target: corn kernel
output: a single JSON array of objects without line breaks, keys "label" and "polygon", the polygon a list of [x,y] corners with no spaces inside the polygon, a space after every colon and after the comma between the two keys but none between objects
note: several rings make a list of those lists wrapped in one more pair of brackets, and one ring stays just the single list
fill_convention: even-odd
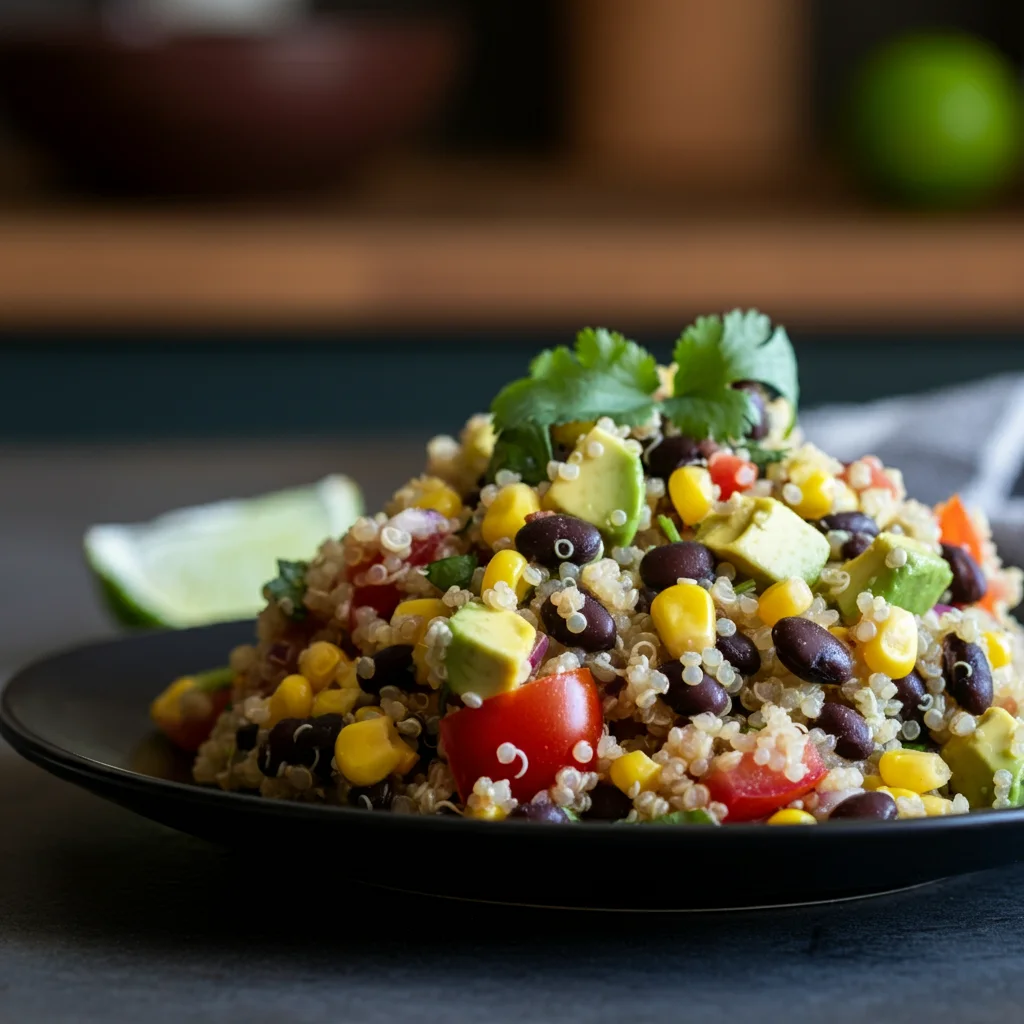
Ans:
[{"label": "corn kernel", "polygon": [[920,799],[920,794],[906,788],[892,787],[885,785],[877,786],[877,791],[886,793],[893,797],[894,800],[901,798],[916,798]]},{"label": "corn kernel", "polygon": [[345,715],[352,711],[360,695],[360,691],[356,689],[326,689],[316,694],[312,704],[311,715],[317,717],[328,714]]},{"label": "corn kernel", "polygon": [[357,722],[362,722],[381,717],[383,716],[383,711],[378,705],[370,705],[361,708],[356,711],[354,716]]},{"label": "corn kernel", "polygon": [[850,644],[850,630],[845,626],[835,626],[829,627],[829,632],[844,644]]},{"label": "corn kernel", "polygon": [[302,674],[292,674],[284,678],[271,696],[269,702],[269,716],[266,726],[269,728],[286,718],[306,718],[310,713],[313,701],[313,689],[310,683]]},{"label": "corn kernel", "polygon": [[711,476],[707,469],[699,466],[685,466],[677,469],[669,476],[668,487],[669,493],[673,506],[685,525],[692,526],[702,521],[711,511],[714,502]]},{"label": "corn kernel", "polygon": [[792,808],[785,808],[777,811],[767,819],[767,825],[815,825],[817,822],[813,815],[803,810]]},{"label": "corn kernel", "polygon": [[151,703],[150,714],[155,724],[161,727],[173,726],[181,723],[184,718],[181,707],[181,700],[184,695],[194,689],[195,681],[193,677],[183,677],[175,681]]},{"label": "corn kernel", "polygon": [[921,796],[927,816],[931,817],[936,816],[946,816],[953,813],[953,804],[951,800],[943,797],[933,795]]},{"label": "corn kernel", "polygon": [[865,775],[863,783],[863,788],[867,791],[875,791],[883,788],[884,784],[882,778],[878,775]]},{"label": "corn kernel", "polygon": [[391,719],[386,716],[378,716],[345,726],[339,733],[335,745],[335,759],[339,770],[350,783],[359,786],[373,785],[396,771],[409,771],[416,762],[416,753],[401,739]]},{"label": "corn kernel", "polygon": [[414,507],[436,511],[447,518],[452,518],[458,515],[463,506],[459,494],[451,488],[446,486],[439,486],[426,491],[413,503]]},{"label": "corn kernel", "polygon": [[918,648],[918,631],[914,615],[900,607],[892,606],[888,618],[878,626],[876,636],[862,646],[864,661],[872,672],[879,672],[895,679],[902,678],[910,673],[916,664]]},{"label": "corn kernel", "polygon": [[337,645],[324,641],[319,641],[312,644],[301,653],[298,660],[299,671],[309,682],[314,692],[319,692],[328,686],[334,679],[345,655]]},{"label": "corn kernel", "polygon": [[[927,813],[923,803],[924,797],[908,789],[896,787],[880,786],[877,791],[889,794],[897,802],[898,818],[903,819],[924,817]],[[909,800],[909,805],[900,806],[900,800]]]},{"label": "corn kernel", "polygon": [[451,610],[442,600],[435,598],[407,600],[399,604],[392,616],[390,625],[394,626],[403,618],[415,616],[421,620],[415,633],[409,638],[403,638],[401,642],[413,645],[421,642],[431,621],[438,617],[447,617]]},{"label": "corn kernel", "polygon": [[1009,637],[1004,631],[988,631],[982,634],[991,668],[996,669],[1009,665],[1012,660],[1012,645]]},{"label": "corn kernel", "polygon": [[860,507],[858,495],[845,481],[837,478],[834,485],[835,489],[833,497],[832,512],[858,511]]},{"label": "corn kernel", "polygon": [[523,573],[529,564],[526,558],[516,550],[506,549],[496,553],[487,564],[481,586],[481,592],[495,587],[498,582],[505,582],[513,591],[518,599],[522,600],[529,588],[529,583],[523,579]]},{"label": "corn kernel", "polygon": [[797,576],[776,583],[769,587],[759,598],[758,608],[760,617],[766,625],[773,626],[782,618],[800,615],[810,607],[813,601],[813,594],[806,581]]},{"label": "corn kernel", "polygon": [[473,417],[462,432],[461,439],[464,453],[484,463],[489,461],[493,453],[496,440],[496,433],[490,416],[477,415]]},{"label": "corn kernel", "polygon": [[580,436],[589,433],[596,425],[595,421],[575,421],[551,427],[551,436],[553,441],[567,448],[574,449]]},{"label": "corn kernel", "polygon": [[525,525],[527,516],[540,510],[540,502],[533,488],[525,484],[519,483],[509,485],[501,489],[488,509],[481,524],[481,533],[484,541],[492,547],[504,538],[514,539],[519,530]]},{"label": "corn kernel", "polygon": [[639,786],[639,791],[647,791],[655,788],[663,767],[651,759],[647,754],[641,751],[633,751],[622,756],[613,761],[609,770],[610,779],[614,785],[627,795],[631,795],[634,786]]},{"label": "corn kernel", "polygon": [[938,753],[902,749],[885,752],[879,761],[879,772],[887,786],[904,789],[920,794],[936,789],[946,784],[951,776],[951,771]]},{"label": "corn kernel", "polygon": [[818,519],[832,511],[833,502],[835,494],[835,477],[823,469],[809,464],[796,463],[789,468],[789,480],[799,487],[802,496],[799,502],[791,505],[794,511],[804,519]]},{"label": "corn kernel", "polygon": [[490,821],[499,821],[504,820],[507,816],[506,811],[500,806],[493,804],[489,804],[481,807],[467,807],[464,813],[464,817],[475,820]]},{"label": "corn kernel", "polygon": [[715,607],[710,594],[697,584],[677,584],[661,592],[652,602],[650,612],[659,636],[673,658],[678,658],[687,651],[701,651],[709,647],[714,647],[717,639]]}]

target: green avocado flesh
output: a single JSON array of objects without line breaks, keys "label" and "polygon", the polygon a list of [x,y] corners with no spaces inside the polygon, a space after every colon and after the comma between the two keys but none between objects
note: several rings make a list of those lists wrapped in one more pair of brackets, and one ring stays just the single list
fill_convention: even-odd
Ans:
[{"label": "green avocado flesh", "polygon": [[[856,603],[859,593],[867,591],[916,615],[923,615],[938,602],[953,580],[952,572],[943,558],[923,544],[906,536],[882,532],[864,552],[844,565],[844,569],[850,576],[850,585],[837,597],[837,603],[844,620],[848,623],[858,620],[860,614]],[[907,553],[904,565],[893,568],[887,565],[887,558],[898,547]]]},{"label": "green avocado flesh", "polygon": [[[643,467],[639,455],[630,451],[619,437],[595,426],[585,436],[575,450],[583,457],[578,463],[579,475],[573,480],[555,479],[544,498],[547,507],[579,518],[597,527],[608,546],[627,546],[635,536],[646,499],[646,491]],[[595,456],[587,453],[594,450],[599,444],[603,452]],[[622,512],[626,518],[621,522],[612,521],[623,518],[615,512]]]},{"label": "green avocado flesh", "polygon": [[955,736],[944,745],[940,753],[952,772],[950,785],[957,792],[966,797],[972,809],[991,807],[994,799],[994,773],[1002,769],[1011,773],[1013,781],[1009,798],[1013,806],[1021,805],[1021,778],[1024,762],[1011,754],[1011,747],[1018,725],[1017,720],[1003,708],[991,707],[981,717],[974,732],[966,736]]},{"label": "green avocado flesh", "polygon": [[533,650],[537,631],[520,616],[511,611],[495,610],[474,602],[465,605],[448,620],[453,637],[446,653],[448,683],[452,691],[461,695],[472,692],[484,699],[516,688],[529,674],[524,668]]},{"label": "green avocado flesh", "polygon": [[813,584],[818,578],[830,555],[830,544],[820,532],[778,500],[763,498],[744,498],[734,510],[726,513],[716,513],[706,518],[699,528],[697,539],[706,546],[721,560],[730,562],[741,573],[749,576],[763,586],[793,577],[799,577]]}]

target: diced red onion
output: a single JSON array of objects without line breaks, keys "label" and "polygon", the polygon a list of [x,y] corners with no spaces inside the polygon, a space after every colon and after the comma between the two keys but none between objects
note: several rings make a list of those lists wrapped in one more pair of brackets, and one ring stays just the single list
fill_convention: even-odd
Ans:
[{"label": "diced red onion", "polygon": [[547,635],[538,632],[535,643],[528,660],[532,669],[536,669],[543,659],[547,651],[549,644],[549,639]]}]

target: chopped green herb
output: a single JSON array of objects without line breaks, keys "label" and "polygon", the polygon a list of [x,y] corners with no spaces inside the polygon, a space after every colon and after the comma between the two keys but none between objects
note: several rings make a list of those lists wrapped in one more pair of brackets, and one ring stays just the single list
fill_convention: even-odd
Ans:
[{"label": "chopped green herb", "polygon": [[659,515],[657,520],[662,531],[670,542],[675,543],[681,541],[681,537],[675,524],[668,516],[663,515]]},{"label": "chopped green herb", "polygon": [[903,741],[902,746],[903,749],[925,752],[929,749],[927,745],[922,743],[914,743]]},{"label": "chopped green herb", "polygon": [[308,567],[308,562],[277,560],[278,576],[264,586],[264,596],[269,600],[275,601],[287,617],[295,621],[302,621],[307,615],[303,602],[306,589],[305,577]]},{"label": "chopped green herb", "polygon": [[571,822],[579,822],[580,820],[579,815],[575,811],[568,808],[563,808],[564,812]]},{"label": "chopped green herb", "polygon": [[[602,329],[587,328],[578,333],[574,352],[564,346],[544,351],[531,362],[529,377],[513,382],[502,389],[492,403],[495,429],[500,433],[531,426],[545,429],[554,424],[592,420],[608,415],[617,423],[634,425],[646,421],[655,409],[653,395],[660,383],[655,358],[641,347],[617,333]],[[531,448],[529,453],[536,458],[536,451]]]},{"label": "chopped green herb", "polygon": [[756,589],[756,581],[749,579],[738,584],[734,585],[734,594],[741,595],[752,592]]},{"label": "chopped green herb", "polygon": [[790,453],[790,449],[779,449],[767,448],[753,442],[744,442],[743,446],[748,450],[750,460],[762,471],[771,464],[779,462],[788,457]]},{"label": "chopped green herb", "polygon": [[531,423],[503,430],[496,440],[494,450],[486,472],[486,480],[492,483],[500,470],[508,470],[519,474],[524,482],[534,485],[547,480],[547,465],[553,459],[549,427]]},{"label": "chopped green herb", "polygon": [[769,319],[755,310],[744,312],[738,309],[721,316],[700,317],[685,330],[676,345],[674,357],[677,366],[672,397],[663,402],[663,411],[684,433],[697,437],[711,437],[721,440],[740,439],[756,421],[757,410],[750,395],[732,386],[743,381],[756,381],[788,400],[795,418],[799,393],[795,355],[785,330],[780,326],[773,330]]},{"label": "chopped green herb", "polygon": [[425,574],[428,580],[436,587],[443,592],[454,586],[464,589],[468,587],[478,563],[477,555],[472,554],[449,557],[429,563],[426,567]]},{"label": "chopped green herb", "polygon": [[707,811],[703,809],[684,811],[674,811],[650,820],[645,824],[662,825],[704,824],[717,825],[716,819]]},{"label": "chopped green herb", "polygon": [[232,685],[235,673],[229,666],[205,672],[193,674],[194,688],[198,691],[209,693],[224,689]]}]

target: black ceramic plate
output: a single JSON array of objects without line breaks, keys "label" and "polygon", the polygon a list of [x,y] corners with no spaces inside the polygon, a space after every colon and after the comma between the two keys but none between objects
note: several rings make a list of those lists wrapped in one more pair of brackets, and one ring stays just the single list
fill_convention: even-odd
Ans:
[{"label": "black ceramic plate", "polygon": [[237,847],[243,857],[270,860],[288,848],[333,864],[348,878],[392,887],[465,898],[547,905],[668,910],[762,906],[844,898],[895,889],[1014,861],[1024,852],[1024,810],[891,823],[839,823],[808,828],[741,825],[729,827],[586,824],[558,826],[520,822],[484,823],[449,817],[421,817],[274,801],[195,786],[188,782],[188,762],[152,731],[147,712],[150,699],[174,677],[221,663],[230,648],[252,636],[249,622],[202,629],[148,634],[81,647],[35,663],[11,679],[2,697],[0,731],[21,754],[54,774],[157,821],[208,840]]}]

